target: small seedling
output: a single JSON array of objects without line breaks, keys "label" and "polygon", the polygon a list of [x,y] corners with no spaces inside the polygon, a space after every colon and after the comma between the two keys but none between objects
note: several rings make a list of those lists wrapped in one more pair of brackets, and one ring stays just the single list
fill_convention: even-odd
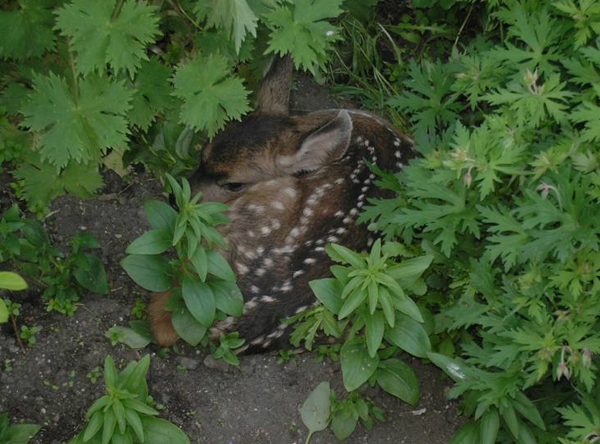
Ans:
[{"label": "small seedling", "polygon": [[101,376],[101,370],[99,366],[96,366],[96,367],[86,374],[86,376],[91,383],[95,384]]},{"label": "small seedling", "polygon": [[21,327],[20,338],[26,341],[29,346],[33,346],[37,341],[36,336],[39,331],[41,331],[41,328],[37,326],[31,327],[25,326],[27,325],[22,325]]},{"label": "small seedling", "polygon": [[130,314],[138,319],[144,319],[146,318],[145,314],[147,306],[142,299],[138,297],[136,299],[134,307],[132,307]]},{"label": "small seedling", "polygon": [[277,361],[278,365],[283,365],[284,363],[291,362],[295,362],[297,359],[296,355],[295,355],[293,350],[289,349],[283,349],[278,351],[279,357]]},{"label": "small seedling", "polygon": [[220,341],[220,345],[216,349],[212,355],[216,359],[222,359],[230,365],[239,366],[239,360],[237,356],[233,350],[239,348],[244,344],[245,340],[240,338],[238,332],[233,332],[226,335],[221,334]]}]

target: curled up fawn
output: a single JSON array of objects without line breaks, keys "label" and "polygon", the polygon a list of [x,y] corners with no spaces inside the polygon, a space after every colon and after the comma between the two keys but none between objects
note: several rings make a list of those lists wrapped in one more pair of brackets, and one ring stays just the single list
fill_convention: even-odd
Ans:
[{"label": "curled up fawn", "polygon": [[[331,262],[324,248],[327,243],[336,243],[360,251],[370,246],[373,240],[365,226],[356,223],[359,213],[369,198],[380,197],[385,193],[374,184],[375,176],[368,167],[367,161],[384,170],[397,170],[413,156],[412,141],[382,119],[366,112],[347,110],[326,110],[293,116],[288,112],[292,66],[290,58],[274,60],[264,79],[259,94],[257,111],[238,122],[231,123],[203,149],[201,165],[191,178],[192,190],[203,193],[203,200],[229,203],[228,215],[232,222],[221,230],[230,248],[224,254],[236,274],[238,285],[244,296],[244,312],[241,318],[229,318],[216,325],[218,331],[239,331],[251,351],[260,351],[282,345],[287,338],[290,326],[281,321],[312,307],[316,300],[309,286],[310,281],[328,276]],[[179,339],[171,324],[170,313],[163,308],[171,293],[154,294],[150,307],[152,330],[159,344],[167,346]]]}]

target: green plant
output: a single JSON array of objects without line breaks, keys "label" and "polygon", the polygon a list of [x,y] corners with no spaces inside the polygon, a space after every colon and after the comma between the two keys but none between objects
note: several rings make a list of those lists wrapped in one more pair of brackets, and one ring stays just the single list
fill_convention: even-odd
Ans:
[{"label": "green plant", "polygon": [[138,297],[136,299],[134,307],[132,307],[130,314],[135,317],[139,319],[145,319],[145,313],[147,306],[142,299]]},{"label": "green plant", "polygon": [[86,290],[102,294],[108,293],[108,284],[104,268],[98,256],[89,251],[100,248],[96,238],[88,233],[77,234],[69,243],[71,253],[66,255],[53,246],[46,231],[39,222],[21,217],[18,206],[14,205],[4,212],[0,221],[0,263],[6,263],[37,284],[44,288],[42,296],[47,302],[47,309],[70,315],[76,311],[75,303],[80,299],[81,292]]},{"label": "green plant", "polygon": [[220,344],[216,348],[212,354],[214,358],[218,359],[222,359],[229,364],[235,366],[239,366],[239,360],[234,350],[240,348],[244,344],[245,340],[239,337],[239,332],[233,332],[226,335],[221,334],[220,339]]},{"label": "green plant", "polygon": [[106,357],[104,367],[104,378],[107,394],[95,401],[86,414],[87,423],[85,427],[76,437],[71,440],[69,444],[77,444],[85,442],[107,444],[112,442],[135,443],[154,442],[189,443],[189,438],[175,425],[167,421],[157,418],[158,412],[151,406],[146,377],[150,362],[150,358],[147,354],[142,360],[130,362],[121,372],[117,372],[114,362],[110,356]]},{"label": "green plant", "polygon": [[[238,316],[242,314],[243,302],[242,295],[235,282],[235,276],[227,262],[214,248],[226,248],[225,240],[214,227],[229,222],[223,212],[227,205],[216,203],[199,203],[201,194],[192,197],[188,182],[183,178],[181,187],[171,176],[167,176],[174,191],[179,213],[163,202],[151,201],[146,204],[145,211],[153,230],[147,232],[134,241],[126,250],[129,255],[121,263],[131,278],[139,285],[148,290],[155,291],[173,290],[167,308],[173,312],[172,321],[173,327],[184,340],[194,346],[200,343],[215,320],[220,320],[228,316]],[[175,248],[176,257],[170,259],[163,254]],[[224,356],[229,354],[223,349]]]},{"label": "green plant", "polygon": [[418,357],[425,357],[430,348],[428,335],[422,324],[424,320],[420,310],[407,293],[422,294],[425,289],[425,283],[420,277],[432,262],[433,256],[427,255],[396,262],[398,256],[406,254],[405,249],[399,244],[392,242],[382,245],[379,239],[374,244],[369,254],[358,254],[340,245],[332,244],[327,246],[326,251],[333,260],[344,265],[335,265],[331,268],[334,278],[311,281],[310,286],[322,305],[307,315],[297,327],[291,339],[295,346],[303,339],[309,348],[319,328],[327,334],[340,338],[345,333],[344,342],[339,351],[344,384],[349,393],[358,389],[365,383],[378,384],[386,391],[412,405],[418,403],[419,387],[414,372],[401,360],[394,357],[399,348]]},{"label": "green plant", "polygon": [[[27,288],[27,284],[22,277],[15,273],[2,271],[4,272],[0,272],[0,289],[5,289],[13,291],[19,291]],[[18,316],[18,307],[14,307],[11,309],[11,300],[4,300],[0,298],[0,323],[8,322],[8,320],[11,315]]]},{"label": "green plant", "polygon": [[21,325],[19,337],[25,341],[30,346],[34,345],[37,341],[36,335],[42,329],[36,326],[32,327],[29,327],[25,325]]},{"label": "green plant", "polygon": [[292,54],[296,67],[316,73],[324,68],[333,45],[339,38],[339,28],[331,22],[344,13],[343,0],[301,0],[294,2],[278,0],[226,0],[167,2],[108,1],[100,5],[93,0],[47,1],[21,0],[4,4],[0,10],[0,26],[7,36],[0,45],[0,57],[3,61],[0,89],[4,109],[0,118],[0,159],[11,162],[19,194],[34,212],[43,212],[54,198],[68,192],[84,198],[92,197],[102,186],[101,166],[122,170],[120,163],[143,162],[158,174],[169,173],[176,175],[191,171],[197,164],[198,146],[212,136],[230,120],[237,119],[251,110],[248,85],[256,85],[267,56]]},{"label": "green plant", "polygon": [[596,2],[578,1],[534,2],[517,0],[505,2],[415,2],[415,8],[427,16],[446,8],[442,21],[449,24],[463,14],[468,25],[456,29],[452,45],[440,55],[440,46],[425,44],[418,56],[408,61],[409,71],[400,88],[401,92],[387,102],[413,123],[416,149],[423,154],[396,174],[381,173],[380,185],[396,193],[394,198],[374,201],[361,217],[372,229],[381,231],[388,241],[399,240],[434,257],[420,303],[437,313],[432,330],[435,351],[451,354],[427,353],[427,357],[457,381],[450,396],[462,398],[464,412],[473,418],[457,434],[451,443],[509,443],[592,442],[595,438],[595,404],[589,400],[597,391],[598,354],[600,350],[599,317],[596,307],[600,296],[598,261],[599,136],[597,129],[600,95],[597,88],[600,68],[598,20],[600,13]]},{"label": "green plant", "polygon": [[101,376],[102,375],[101,370],[99,366],[95,367],[94,367],[91,371],[86,374],[86,376],[92,384],[95,384]]},{"label": "green plant", "polygon": [[41,426],[33,424],[24,424],[10,425],[7,412],[0,415],[0,444],[26,444],[37,434],[41,427]]}]

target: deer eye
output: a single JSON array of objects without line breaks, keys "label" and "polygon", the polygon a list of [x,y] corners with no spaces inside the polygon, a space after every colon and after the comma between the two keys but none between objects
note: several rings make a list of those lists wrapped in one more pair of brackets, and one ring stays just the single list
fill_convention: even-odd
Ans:
[{"label": "deer eye", "polygon": [[244,186],[244,184],[242,183],[238,183],[232,182],[230,183],[226,183],[222,185],[221,186],[229,191],[233,192],[240,191]]}]

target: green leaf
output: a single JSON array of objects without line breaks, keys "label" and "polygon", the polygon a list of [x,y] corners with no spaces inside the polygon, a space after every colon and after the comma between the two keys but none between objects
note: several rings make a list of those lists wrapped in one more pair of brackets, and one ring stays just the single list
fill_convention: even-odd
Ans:
[{"label": "green leaf", "polygon": [[285,5],[277,8],[265,15],[266,24],[271,30],[267,52],[283,55],[290,53],[293,57],[296,68],[301,67],[315,73],[318,66],[324,65],[327,53],[331,47],[331,43],[338,39],[338,29],[326,20],[339,16],[342,12],[340,6],[343,0],[297,0],[291,5]]},{"label": "green leaf", "polygon": [[248,91],[244,88],[242,80],[238,77],[231,74],[228,60],[220,54],[212,54],[207,57],[199,55],[177,69],[173,81],[175,88],[173,94],[184,101],[181,108],[180,121],[200,131],[206,130],[209,137],[213,137],[229,120],[238,119],[250,110],[248,102]]},{"label": "green leaf", "polygon": [[118,326],[113,326],[105,333],[105,337],[113,341],[117,341],[126,345],[131,348],[135,349],[144,348],[152,341],[147,338],[141,335],[130,328]]},{"label": "green leaf", "polygon": [[399,281],[400,285],[404,288],[410,288],[424,272],[428,269],[432,262],[434,257],[433,255],[426,255],[417,258],[405,260],[398,264],[391,267],[386,270],[386,274]]},{"label": "green leaf", "polygon": [[340,409],[335,411],[332,418],[331,423],[331,427],[337,439],[341,441],[349,437],[354,431],[358,423],[358,416],[353,415],[352,410],[346,409]]},{"label": "green leaf", "polygon": [[427,357],[437,366],[441,369],[452,379],[456,382],[460,382],[469,379],[469,373],[470,373],[468,365],[461,360],[452,358],[437,353],[427,352]]},{"label": "green leaf", "polygon": [[198,245],[191,258],[190,259],[191,262],[199,276],[202,281],[205,282],[207,277],[208,271],[208,259],[206,251],[202,245]]},{"label": "green leaf", "polygon": [[209,250],[211,251],[207,251],[208,273],[227,281],[234,282],[236,281],[235,275],[232,270],[225,258],[221,254],[213,250]]},{"label": "green leaf", "polygon": [[32,209],[43,209],[54,199],[66,193],[70,193],[82,198],[92,198],[98,189],[103,186],[102,178],[98,172],[98,166],[92,162],[87,165],[72,162],[60,171],[53,165],[41,160],[39,152],[29,151],[23,155],[22,161],[13,174],[23,182],[23,195]]},{"label": "green leaf", "polygon": [[2,39],[0,39],[0,58],[9,58],[24,59],[41,56],[47,51],[54,50],[56,38],[52,30],[54,21],[53,12],[55,2],[48,0],[19,0],[19,9],[12,11],[0,11],[0,29],[2,29]]},{"label": "green leaf", "polygon": [[116,418],[113,410],[110,409],[105,412],[104,416],[102,432],[102,439],[101,444],[109,444],[113,435],[116,424]]},{"label": "green leaf", "polygon": [[184,432],[180,428],[173,424],[162,419],[150,417],[142,417],[142,425],[146,435],[144,444],[189,444],[190,440]]},{"label": "green leaf", "polygon": [[309,431],[309,437],[315,432],[322,431],[326,429],[329,422],[330,410],[330,387],[329,382],[321,382],[310,394],[304,403],[301,409],[301,417],[303,422],[307,427]]},{"label": "green leaf", "polygon": [[197,346],[202,340],[206,334],[207,328],[198,322],[187,309],[178,309],[173,312],[172,317],[172,325],[179,336],[188,343],[193,346]]},{"label": "green leaf", "polygon": [[234,42],[236,53],[240,52],[241,45],[245,38],[247,33],[256,36],[256,31],[258,19],[248,4],[246,0],[209,0],[196,3],[195,9],[200,18],[207,20],[207,27],[220,27],[225,29],[227,33]]},{"label": "green leaf", "polygon": [[7,307],[3,299],[1,297],[0,300],[0,324],[5,323],[8,321],[9,317],[9,312]]},{"label": "green leaf", "polygon": [[545,424],[537,408],[528,398],[524,393],[519,391],[515,396],[515,402],[512,403],[514,407],[521,415],[527,419],[536,426],[542,430],[546,430]]},{"label": "green leaf", "polygon": [[170,266],[167,260],[160,256],[138,255],[131,255],[126,257],[121,261],[121,265],[132,279],[139,285],[147,290],[159,292],[165,291],[173,287],[173,279],[169,276]]},{"label": "green leaf", "polygon": [[95,75],[89,75],[79,81],[79,95],[73,95],[64,78],[51,73],[47,76],[33,74],[33,89],[21,111],[24,117],[23,125],[40,134],[38,141],[42,161],[47,160],[58,168],[63,168],[71,161],[86,163],[97,158],[109,148],[126,149],[128,129],[125,116],[128,109],[132,92],[125,87],[122,82],[111,81],[108,77],[99,77]]},{"label": "green leaf", "polygon": [[95,436],[102,426],[104,422],[104,415],[101,411],[97,411],[93,416],[86,427],[83,437],[83,441],[86,442],[90,440],[91,438]]},{"label": "green leaf", "polygon": [[401,360],[397,359],[389,359],[380,363],[380,365],[375,374],[375,378],[378,384],[387,392],[414,406],[418,404],[420,393],[419,384],[413,370]]},{"label": "green leaf", "polygon": [[[136,399],[129,398],[122,401],[125,407],[132,409],[144,415],[156,416],[158,413],[156,410],[150,407],[146,404]],[[142,421],[143,419],[146,417],[142,417]]]},{"label": "green leaf", "polygon": [[333,250],[344,262],[349,264],[356,269],[361,269],[365,268],[366,264],[364,260],[360,255],[353,251],[341,245],[335,244],[331,244],[326,248]]},{"label": "green leaf", "polygon": [[367,314],[365,316],[365,323],[366,331],[365,333],[367,348],[371,357],[375,356],[381,344],[383,338],[385,325],[384,317],[381,311],[376,311],[373,315]]},{"label": "green leaf", "polygon": [[162,253],[171,247],[172,236],[168,231],[160,230],[151,230],[146,232],[131,243],[127,248],[125,252],[128,254],[147,255],[159,254]]},{"label": "green leaf", "polygon": [[[26,444],[38,433],[41,428],[41,426],[33,424],[16,424],[8,427],[8,429],[4,438],[3,443],[12,444]],[[0,425],[0,431],[2,431],[2,427]]]},{"label": "green leaf", "polygon": [[395,327],[386,329],[384,336],[388,342],[417,357],[425,358],[431,350],[431,344],[427,333],[422,325],[413,319],[403,314],[397,314]]},{"label": "green leaf", "polygon": [[479,428],[477,423],[470,421],[463,425],[454,436],[448,444],[480,444],[479,435]]},{"label": "green leaf", "polygon": [[328,310],[335,314],[338,314],[343,304],[343,300],[340,298],[343,290],[343,286],[337,279],[329,278],[323,279],[310,281],[309,285],[312,291]]},{"label": "green leaf", "polygon": [[106,356],[104,364],[104,373],[105,385],[108,387],[113,387],[116,385],[117,377],[117,372],[115,367],[114,362],[111,356]]},{"label": "green leaf", "polygon": [[340,310],[338,314],[339,319],[344,319],[355,311],[363,302],[367,296],[367,292],[363,290],[359,287],[349,294]]},{"label": "green leaf", "polygon": [[6,289],[12,291],[17,291],[26,289],[28,286],[24,279],[16,273],[12,272],[0,271],[0,289]]},{"label": "green leaf", "polygon": [[151,57],[150,60],[142,62],[133,82],[133,86],[135,90],[132,97],[131,108],[128,115],[129,121],[146,132],[159,113],[163,112],[172,106],[173,102],[169,80],[172,76],[172,69],[168,66],[164,65],[155,57]]},{"label": "green leaf", "polygon": [[86,261],[78,261],[74,269],[73,274],[79,284],[86,289],[92,292],[100,294],[107,294],[109,289],[106,272],[102,263],[99,257],[90,253],[83,253],[83,257],[85,257]]},{"label": "green leaf", "polygon": [[207,284],[187,276],[183,278],[182,293],[186,305],[193,317],[205,327],[209,328],[212,324],[215,318],[216,308],[215,298],[211,287]]},{"label": "green leaf", "polygon": [[154,230],[163,230],[172,233],[174,229],[177,213],[171,206],[164,202],[155,200],[150,200],[145,203],[144,208],[146,216],[150,224]]},{"label": "green leaf", "polygon": [[57,27],[61,30],[62,34],[71,38],[71,45],[77,54],[77,61],[76,66],[79,73],[88,74],[93,71],[103,74],[108,64],[117,74],[122,70],[127,71],[131,77],[140,66],[142,60],[148,60],[145,49],[148,44],[153,43],[160,34],[158,25],[159,20],[157,7],[145,3],[140,3],[133,0],[124,0],[119,11],[115,11],[116,0],[105,0],[100,2],[93,0],[74,0],[57,12]]},{"label": "green leaf", "polygon": [[347,391],[356,390],[370,378],[376,372],[379,361],[378,355],[371,357],[367,349],[361,339],[357,338],[353,340],[345,342],[340,351],[340,357],[344,384]]},{"label": "green leaf", "polygon": [[480,426],[481,444],[492,444],[496,443],[496,439],[498,434],[499,428],[499,417],[498,413],[495,409],[491,409],[483,415],[480,422]]},{"label": "green leaf", "polygon": [[514,437],[518,439],[519,435],[519,424],[514,407],[512,406],[512,402],[509,400],[505,400],[507,401],[500,404],[500,412],[508,428]]},{"label": "green leaf", "polygon": [[140,418],[139,414],[135,411],[131,409],[125,409],[125,418],[127,422],[131,427],[141,443],[143,443],[145,439],[143,425]]},{"label": "green leaf", "polygon": [[231,282],[220,280],[210,280],[208,283],[214,293],[216,308],[231,316],[241,316],[243,312],[244,299],[240,289],[235,282]]},{"label": "green leaf", "polygon": [[411,318],[420,323],[424,322],[424,320],[418,306],[416,304],[411,298],[407,296],[401,297],[394,297],[393,302],[394,306],[401,312],[407,315]]}]

